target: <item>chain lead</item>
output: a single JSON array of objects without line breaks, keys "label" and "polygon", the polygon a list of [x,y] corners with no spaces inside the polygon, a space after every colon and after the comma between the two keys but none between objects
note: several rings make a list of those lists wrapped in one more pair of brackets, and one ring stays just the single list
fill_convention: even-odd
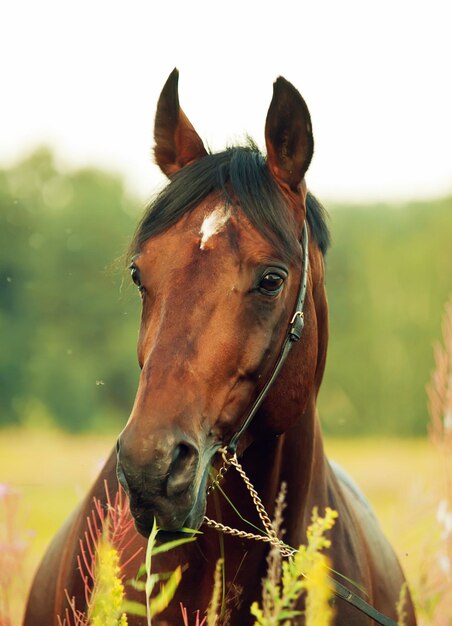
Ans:
[{"label": "chain lead", "polygon": [[232,456],[228,457],[228,452],[226,448],[222,448],[218,451],[222,453],[223,463],[217,475],[207,490],[207,496],[218,486],[230,466],[233,466],[242,478],[249,492],[267,534],[265,535],[260,535],[232,528],[205,516],[204,523],[208,526],[220,532],[234,536],[268,543],[277,548],[284,557],[289,557],[294,555],[297,551],[279,539],[268,514],[256,490],[252,484],[238,460],[235,452]]}]

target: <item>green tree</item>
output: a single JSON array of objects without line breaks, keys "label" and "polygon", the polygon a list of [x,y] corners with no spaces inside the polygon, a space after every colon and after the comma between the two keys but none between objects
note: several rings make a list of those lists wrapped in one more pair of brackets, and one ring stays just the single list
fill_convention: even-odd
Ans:
[{"label": "green tree", "polygon": [[2,375],[0,419],[2,423],[23,422],[44,412],[64,428],[79,429],[107,422],[124,422],[132,400],[136,381],[134,345],[136,336],[137,300],[134,291],[120,288],[126,272],[122,257],[137,219],[132,207],[138,204],[126,194],[120,177],[92,169],[73,172],[62,172],[57,168],[49,150],[41,149],[10,170],[0,172],[1,300],[0,327],[3,347],[0,358]]},{"label": "green tree", "polygon": [[433,367],[432,345],[439,334],[443,305],[452,289],[451,269],[452,265],[452,198],[441,200],[396,206],[332,207],[333,245],[327,259],[327,284],[330,308],[331,335],[325,380],[320,395],[320,405],[326,431],[333,434],[363,434],[368,433],[424,435],[428,418],[424,388]]}]

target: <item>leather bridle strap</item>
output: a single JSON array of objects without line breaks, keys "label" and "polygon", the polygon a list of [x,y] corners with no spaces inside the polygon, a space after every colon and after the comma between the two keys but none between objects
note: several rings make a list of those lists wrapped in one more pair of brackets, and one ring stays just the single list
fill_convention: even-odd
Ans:
[{"label": "leather bridle strap", "polygon": [[277,361],[274,367],[271,375],[264,386],[259,393],[241,426],[232,437],[227,447],[227,451],[232,454],[236,453],[237,447],[240,439],[248,428],[271,387],[278,376],[281,369],[288,355],[293,344],[299,341],[304,325],[304,315],[303,310],[307,287],[309,258],[308,251],[308,232],[305,220],[303,231],[302,247],[303,253],[303,270],[294,313],[290,321],[286,337]]},{"label": "leather bridle strap", "polygon": [[363,613],[382,626],[398,626],[398,624],[392,619],[383,614],[376,609],[374,607],[352,592],[343,585],[334,579],[329,578],[329,581],[332,585],[334,594],[350,604]]}]

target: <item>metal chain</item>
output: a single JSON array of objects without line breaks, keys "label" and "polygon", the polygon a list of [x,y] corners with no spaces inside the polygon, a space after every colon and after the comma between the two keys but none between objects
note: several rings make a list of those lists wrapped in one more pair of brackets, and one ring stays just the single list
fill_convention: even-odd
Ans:
[{"label": "metal chain", "polygon": [[222,454],[223,460],[223,464],[214,480],[207,490],[207,494],[210,494],[218,485],[231,465],[233,466],[242,478],[250,494],[259,516],[268,535],[260,535],[232,528],[205,516],[204,523],[208,526],[220,532],[242,538],[265,542],[270,544],[279,550],[282,555],[286,557],[293,556],[297,551],[279,539],[268,514],[265,509],[260,498],[255,489],[238,460],[236,454],[228,458],[226,448],[219,449]]},{"label": "metal chain", "polygon": [[215,490],[219,485],[230,466],[230,462],[226,455],[226,449],[222,447],[219,451],[222,453],[223,463],[218,472],[216,476],[211,483],[208,488],[206,492],[207,496]]},{"label": "metal chain", "polygon": [[260,518],[269,537],[278,540],[277,534],[269,517],[256,490],[249,479],[238,460],[235,453],[230,460],[231,465],[233,465],[242,478],[249,492],[254,503]]}]

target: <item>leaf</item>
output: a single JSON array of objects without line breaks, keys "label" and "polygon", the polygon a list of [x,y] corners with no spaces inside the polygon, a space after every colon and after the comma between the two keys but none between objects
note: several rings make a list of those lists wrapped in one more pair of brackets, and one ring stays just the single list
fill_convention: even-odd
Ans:
[{"label": "leaf", "polygon": [[144,581],[142,581],[135,579],[130,579],[126,581],[126,584],[130,586],[134,589],[140,591],[145,591],[146,586]]},{"label": "leaf", "polygon": [[195,541],[198,537],[190,537],[178,539],[163,543],[158,546],[154,547],[152,552],[153,556],[162,553],[166,552],[179,546],[188,543]]},{"label": "leaf", "polygon": [[250,608],[250,611],[253,616],[257,618],[258,622],[256,623],[260,624],[264,624],[264,616],[262,611],[259,607],[258,603],[257,602],[253,602]]},{"label": "leaf", "polygon": [[127,614],[132,615],[146,617],[146,607],[144,604],[134,601],[129,600],[125,600],[122,605],[121,610]]},{"label": "leaf", "polygon": [[181,527],[178,532],[184,533],[187,534],[191,534],[200,535],[204,534],[203,531],[193,529],[186,527]]},{"label": "leaf", "polygon": [[137,572],[136,577],[135,575],[135,580],[137,580],[143,576],[146,572],[146,564],[144,563],[142,563]]},{"label": "leaf", "polygon": [[281,610],[278,614],[278,619],[282,620],[285,619],[291,619],[297,616],[302,614],[302,612],[297,610]]},{"label": "leaf", "polygon": [[155,615],[159,614],[165,609],[166,609],[173,597],[182,577],[182,571],[180,566],[178,566],[171,575],[166,584],[162,586],[161,590],[157,596],[151,599],[149,609],[148,621]]},{"label": "leaf", "polygon": [[145,566],[147,577],[145,587],[147,620],[148,626],[151,626],[150,595],[151,596],[154,586],[158,579],[156,576],[151,574],[152,551],[154,547],[158,529],[155,518],[154,519],[153,527],[148,540],[145,562]]},{"label": "leaf", "polygon": [[149,536],[147,546],[145,562],[145,569],[149,576],[151,570],[151,564],[152,556],[158,531],[158,528],[154,517],[153,527]]}]

